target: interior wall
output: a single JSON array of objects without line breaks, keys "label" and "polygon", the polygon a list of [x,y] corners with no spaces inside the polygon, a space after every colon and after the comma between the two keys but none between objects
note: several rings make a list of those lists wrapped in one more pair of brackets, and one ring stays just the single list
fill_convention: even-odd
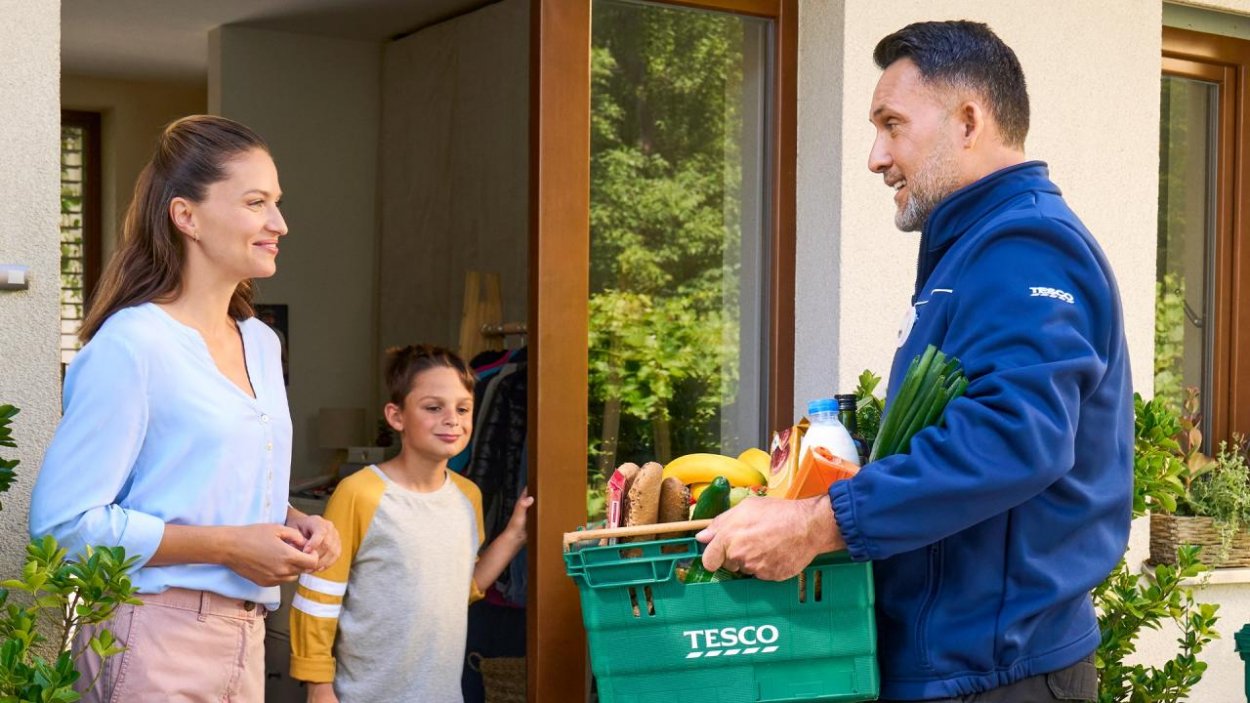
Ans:
[{"label": "interior wall", "polygon": [[[378,151],[380,44],[228,26],[210,33],[209,111],[246,123],[267,139],[278,168],[289,235],[281,240],[277,275],[259,282],[258,302],[288,305],[290,357],[289,401],[295,430],[292,472],[294,482],[322,473],[333,455],[317,447],[316,420],[322,407],[362,407],[370,418],[380,417],[375,390],[378,365],[376,348]],[[371,422],[365,439],[371,441],[375,433]]]},{"label": "interior wall", "polygon": [[0,448],[0,457],[19,460],[16,479],[9,491],[0,496],[0,573],[7,577],[19,575],[25,552],[30,491],[47,446],[60,419],[59,278],[60,107],[58,89],[60,66],[60,0],[34,3],[23,0],[0,0],[0,77],[0,263],[29,266],[29,290],[0,292],[0,404],[13,404],[22,410],[13,420],[13,436],[18,448]]},{"label": "interior wall", "polygon": [[61,75],[61,105],[63,109],[101,112],[102,217],[103,263],[107,261],[115,248],[125,211],[131,200],[136,179],[153,152],[155,141],[166,124],[185,115],[204,113],[208,107],[205,82],[169,82],[121,80],[79,75]]},{"label": "interior wall", "polygon": [[529,58],[529,4],[524,0],[505,0],[391,42],[384,49],[381,174],[380,347],[425,342],[457,346],[465,277],[469,269],[501,273],[504,321],[526,320],[528,282]]}]

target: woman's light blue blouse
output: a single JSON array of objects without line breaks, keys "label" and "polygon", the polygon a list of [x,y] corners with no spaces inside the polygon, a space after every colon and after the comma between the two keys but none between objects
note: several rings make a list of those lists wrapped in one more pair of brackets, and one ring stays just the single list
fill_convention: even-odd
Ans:
[{"label": "woman's light blue blouse", "polygon": [[159,593],[171,587],[198,589],[278,607],[279,589],[261,587],[223,566],[207,564],[144,566],[161,542],[165,525],[213,526],[284,522],[287,514],[292,430],[276,333],[254,317],[239,323],[248,371],[257,398],[250,397],[219,371],[199,331],[178,322],[156,305],[149,303],[116,311],[69,365],[64,388],[64,413],[37,478],[32,497],[30,530],[33,537],[51,534],[74,555],[88,545],[121,546],[141,559],[132,578],[140,593]]}]

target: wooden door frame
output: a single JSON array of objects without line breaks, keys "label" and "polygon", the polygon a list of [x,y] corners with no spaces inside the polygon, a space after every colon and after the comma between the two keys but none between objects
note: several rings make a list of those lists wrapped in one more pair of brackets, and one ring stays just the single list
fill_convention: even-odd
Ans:
[{"label": "wooden door frame", "polygon": [[[531,5],[530,212],[529,351],[529,484],[537,504],[529,524],[528,551],[527,697],[530,703],[586,700],[586,646],[577,590],[564,571],[561,534],[585,521],[588,402],[588,315],[589,267],[590,91],[591,0],[534,0]],[[661,4],[723,11],[771,19],[775,28],[771,181],[769,318],[768,421],[772,429],[793,423],[795,214],[798,0],[661,0]]]},{"label": "wooden door frame", "polygon": [[1162,73],[1219,84],[1217,169],[1215,186],[1217,206],[1213,284],[1215,289],[1213,317],[1212,381],[1213,397],[1203,401],[1210,409],[1205,420],[1212,443],[1231,438],[1233,432],[1250,434],[1250,217],[1247,212],[1250,195],[1250,142],[1246,136],[1250,122],[1250,41],[1164,26]]}]

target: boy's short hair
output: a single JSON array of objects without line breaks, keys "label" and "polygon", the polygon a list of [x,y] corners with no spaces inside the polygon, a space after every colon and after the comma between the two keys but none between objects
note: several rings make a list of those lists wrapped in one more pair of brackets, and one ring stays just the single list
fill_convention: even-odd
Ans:
[{"label": "boy's short hair", "polygon": [[421,373],[429,369],[443,367],[452,369],[458,373],[464,386],[471,394],[474,390],[475,382],[474,373],[468,365],[459,355],[445,348],[427,344],[418,344],[391,348],[386,351],[385,379],[391,402],[398,406],[403,406],[404,400],[411,390],[416,377]]}]

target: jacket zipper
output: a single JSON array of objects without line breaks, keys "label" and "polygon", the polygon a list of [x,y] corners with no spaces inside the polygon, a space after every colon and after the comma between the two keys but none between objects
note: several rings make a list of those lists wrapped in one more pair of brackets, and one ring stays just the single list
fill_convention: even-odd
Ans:
[{"label": "jacket zipper", "polygon": [[914,293],[911,300],[912,305],[914,306],[920,295],[930,272],[927,270],[928,264],[928,249],[929,233],[927,227],[922,232],[920,240],[917,261],[915,287]]},{"label": "jacket zipper", "polygon": [[940,589],[940,581],[942,556],[941,551],[941,542],[928,546],[928,569],[925,598],[917,617],[915,639],[920,661],[923,668],[931,670],[932,666],[927,643],[928,625],[929,616]]}]

